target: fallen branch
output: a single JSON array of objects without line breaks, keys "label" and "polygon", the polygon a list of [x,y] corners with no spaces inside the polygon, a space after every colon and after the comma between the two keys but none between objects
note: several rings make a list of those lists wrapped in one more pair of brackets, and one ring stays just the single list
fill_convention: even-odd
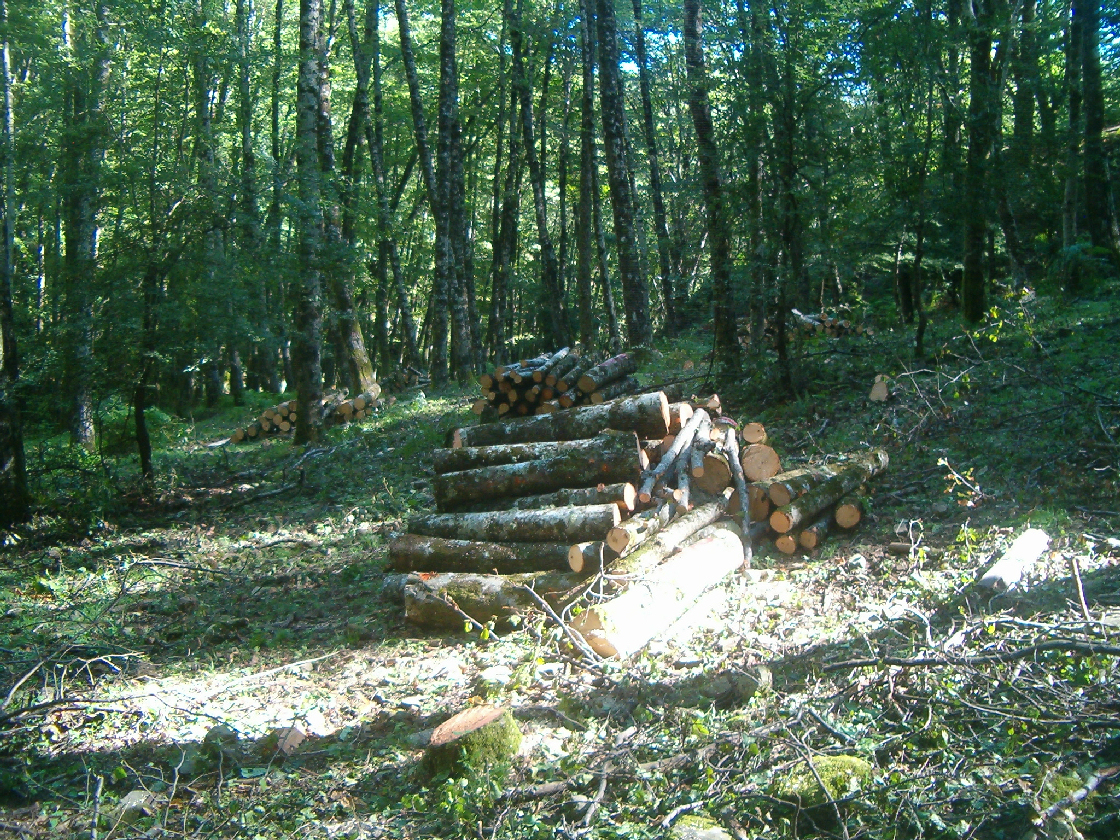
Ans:
[{"label": "fallen branch", "polygon": [[822,668],[826,672],[849,669],[881,666],[902,667],[971,666],[1013,662],[1029,658],[1037,654],[1052,651],[1070,652],[1086,656],[1097,655],[1120,656],[1120,646],[1096,644],[1092,642],[1059,639],[1044,642],[1021,649],[1009,652],[969,657],[918,657],[910,658],[886,657],[850,660],[827,664]]},{"label": "fallen branch", "polygon": [[1120,766],[1112,766],[1095,772],[1084,785],[1051,805],[1033,821],[1032,828],[1024,835],[1023,840],[1036,840],[1040,832],[1044,831],[1047,823],[1063,810],[1076,803],[1083,800],[1093,793],[1104,781],[1120,773]]},{"label": "fallen branch", "polygon": [[557,624],[572,643],[588,660],[591,665],[597,666],[603,660],[586,642],[580,634],[570,628],[551,607],[532,587],[522,584],[521,587],[540,608]]}]

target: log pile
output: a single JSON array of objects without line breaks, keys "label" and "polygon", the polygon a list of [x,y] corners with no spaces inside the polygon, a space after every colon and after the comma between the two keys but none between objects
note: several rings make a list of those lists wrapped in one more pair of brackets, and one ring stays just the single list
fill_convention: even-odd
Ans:
[{"label": "log pile", "polygon": [[472,411],[486,421],[491,421],[508,415],[512,417],[544,414],[581,405],[598,404],[638,392],[640,385],[632,375],[637,369],[637,360],[632,354],[624,353],[608,358],[593,354],[581,355],[579,348],[566,347],[559,350],[498,368],[478,377],[483,396],[473,404]]},{"label": "log pile", "polygon": [[[546,603],[557,613],[594,588],[598,600],[567,622],[598,655],[627,657],[641,648],[706,592],[749,561],[751,544],[769,534],[781,552],[816,549],[832,527],[852,528],[862,515],[858,489],[888,465],[882,450],[850,456],[827,465],[785,471],[761,423],[740,424],[723,414],[719,397],[669,402],[680,390],[662,391],[453,430],[445,448],[434,452],[432,489],[438,511],[411,516],[405,533],[389,545],[391,569],[409,574],[404,587],[406,618],[421,625],[450,628],[501,621],[522,609]],[[592,588],[586,579],[600,575]],[[535,369],[548,370],[546,359]]]},{"label": "log pile", "polygon": [[[823,312],[806,314],[792,308],[787,323],[791,334],[798,333],[805,335],[818,335],[835,338],[848,336],[875,337],[875,330],[871,327],[837,315]],[[744,346],[749,346],[752,327],[750,320],[743,318],[738,320],[737,326],[740,343]],[[777,338],[777,324],[772,320],[766,322],[763,328],[764,338],[771,345],[775,343]]]},{"label": "log pile", "polygon": [[[369,392],[350,399],[343,399],[339,396],[324,397],[320,403],[327,424],[341,424],[362,421],[383,406],[396,401],[393,397],[381,398],[381,387],[375,384]],[[236,429],[229,437],[232,443],[249,442],[275,435],[288,434],[294,431],[296,423],[296,400],[292,399],[267,409],[247,426]]]}]

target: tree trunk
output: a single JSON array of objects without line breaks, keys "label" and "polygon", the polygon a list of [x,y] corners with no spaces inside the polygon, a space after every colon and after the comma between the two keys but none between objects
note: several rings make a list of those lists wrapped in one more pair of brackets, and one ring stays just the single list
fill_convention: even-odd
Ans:
[{"label": "tree trunk", "polygon": [[482,468],[524,463],[566,456],[573,459],[594,458],[602,455],[606,449],[613,449],[621,435],[614,434],[570,441],[543,441],[509,444],[497,444],[485,446],[436,449],[432,453],[433,468],[437,476]]},{"label": "tree trunk", "polygon": [[490,499],[472,504],[463,508],[463,512],[479,512],[497,510],[528,510],[572,506],[582,506],[615,503],[624,515],[628,515],[634,510],[637,500],[637,493],[633,484],[628,482],[620,482],[611,484],[599,484],[593,487],[579,488],[565,488],[546,494],[503,499]]},{"label": "tree trunk", "polygon": [[639,71],[639,80],[643,117],[643,130],[649,169],[649,184],[654,213],[654,228],[657,240],[658,261],[663,303],[665,310],[665,328],[667,335],[674,336],[680,327],[676,310],[676,298],[675,287],[679,279],[673,276],[670,255],[670,242],[665,205],[662,192],[660,164],[656,141],[642,14],[641,0],[632,0],[635,28],[635,56]]},{"label": "tree trunk", "polygon": [[0,68],[2,75],[0,126],[0,239],[0,356],[0,527],[5,528],[27,519],[30,514],[30,497],[27,482],[21,408],[22,396],[19,392],[19,365],[12,298],[15,193],[13,136],[14,122],[11,91],[12,81],[10,60],[7,0],[0,0]]},{"label": "tree trunk", "polygon": [[627,339],[631,347],[651,344],[652,334],[649,313],[648,291],[641,270],[637,248],[635,211],[630,183],[631,177],[627,149],[624,90],[621,82],[617,27],[613,0],[596,0],[600,70],[600,95],[609,185],[614,216],[616,241],[627,323]]},{"label": "tree trunk", "polygon": [[510,33],[513,68],[512,82],[520,103],[521,128],[534,198],[534,207],[540,245],[545,303],[548,309],[549,343],[554,347],[566,344],[568,340],[562,293],[559,282],[559,271],[555,252],[548,224],[542,163],[535,153],[534,125],[531,92],[524,66],[525,49],[521,33],[523,0],[519,0],[515,18],[512,11],[512,0],[505,0],[505,11]]},{"label": "tree trunk", "polygon": [[697,137],[697,147],[707,215],[715,336],[713,351],[724,376],[732,376],[740,370],[739,349],[731,295],[730,270],[731,264],[730,237],[724,204],[718,153],[715,140],[708,94],[708,82],[701,39],[702,19],[700,0],[684,0],[684,37],[688,79],[690,87],[689,104]]},{"label": "tree trunk", "polygon": [[577,268],[576,273],[580,343],[586,354],[594,347],[598,328],[592,305],[592,280],[593,194],[595,157],[593,40],[593,27],[589,15],[589,0],[580,0],[580,37],[582,68],[581,116],[580,131],[580,188],[576,227]]},{"label": "tree trunk", "polygon": [[395,0],[403,63],[409,91],[416,145],[420,156],[421,172],[429,204],[436,226],[435,249],[435,270],[427,316],[430,321],[430,373],[433,384],[438,387],[445,385],[448,378],[448,334],[449,296],[454,293],[456,279],[448,209],[441,197],[428,139],[423,102],[420,95],[419,80],[405,0]]},{"label": "tree trunk", "polygon": [[501,542],[564,542],[569,544],[601,538],[622,519],[616,504],[598,505],[537,510],[471,513],[425,514],[409,517],[408,533],[454,539],[479,540]]},{"label": "tree trunk", "polygon": [[653,637],[669,628],[703,594],[742,567],[744,554],[742,540],[731,531],[718,530],[708,537],[685,549],[643,578],[642,585],[631,588],[614,600],[593,606],[578,615],[571,624],[600,656],[624,659],[644,648]]},{"label": "tree trunk", "polygon": [[635,432],[642,438],[662,438],[667,434],[669,418],[668,401],[662,393],[655,392],[588,407],[579,407],[504,423],[495,423],[457,429],[452,433],[452,446],[484,446],[502,443],[521,443],[534,441],[569,440],[594,437],[604,429]]},{"label": "tree trunk", "polygon": [[538,605],[525,588],[530,587],[555,609],[560,609],[578,596],[581,577],[568,573],[544,572],[512,576],[447,574],[409,576],[404,587],[405,618],[414,624],[441,629],[463,629],[464,621],[459,609],[481,624],[495,621],[502,624],[524,609]]},{"label": "tree trunk", "polygon": [[976,0],[974,17],[968,23],[970,50],[970,94],[967,162],[965,176],[965,204],[969,209],[965,225],[964,266],[962,284],[962,314],[966,321],[976,323],[984,318],[986,306],[986,289],[983,260],[988,228],[989,209],[988,162],[994,138],[998,108],[991,73],[992,19],[991,0]]},{"label": "tree trunk", "polygon": [[1100,0],[1078,0],[1083,16],[1081,55],[1084,116],[1084,174],[1085,216],[1090,240],[1094,248],[1111,255],[1111,261],[1115,264],[1119,243],[1114,242],[1110,203],[1108,199],[1109,182],[1102,138],[1105,114],[1100,57]]},{"label": "tree trunk", "polygon": [[[1068,118],[1063,205],[1063,248],[1068,250],[1076,245],[1079,232],[1078,227],[1080,205],[1079,196],[1079,175],[1081,171],[1081,145],[1083,138],[1081,125],[1082,113],[1082,47],[1084,27],[1083,0],[1072,0],[1069,10],[1066,34],[1066,57],[1065,80],[1068,103]],[[1064,279],[1067,293],[1075,294],[1080,291],[1080,270],[1075,264]]]},{"label": "tree trunk", "polygon": [[296,118],[296,152],[300,202],[299,259],[299,278],[295,286],[295,314],[291,339],[292,370],[298,395],[295,443],[310,443],[318,440],[322,427],[320,406],[322,395],[321,339],[322,324],[321,295],[321,268],[324,226],[321,198],[321,168],[319,151],[320,61],[323,22],[321,0],[300,0],[300,59],[297,89]]},{"label": "tree trunk", "polygon": [[568,571],[568,543],[499,543],[458,540],[405,534],[396,538],[389,546],[389,567],[398,572],[462,572],[482,574],[516,574],[539,571]]},{"label": "tree trunk", "polygon": [[591,440],[554,444],[552,453],[547,446],[522,445],[516,449],[509,447],[502,454],[508,457],[537,457],[533,459],[504,464],[479,467],[437,476],[432,482],[432,490],[440,511],[457,510],[475,503],[478,499],[517,497],[552,492],[568,487],[585,487],[600,484],[636,481],[641,471],[639,446],[633,432],[607,434]]}]

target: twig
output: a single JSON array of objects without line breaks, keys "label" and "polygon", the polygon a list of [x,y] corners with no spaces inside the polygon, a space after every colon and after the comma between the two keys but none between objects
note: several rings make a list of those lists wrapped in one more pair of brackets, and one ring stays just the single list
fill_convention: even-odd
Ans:
[{"label": "twig", "polygon": [[856,739],[838,729],[813,708],[809,707],[805,709],[809,715],[819,724],[842,743],[849,745],[856,743]]},{"label": "twig", "polygon": [[1097,655],[1120,656],[1120,646],[1101,645],[1091,642],[1059,639],[1044,642],[1014,651],[971,657],[918,657],[912,658],[886,657],[851,660],[828,664],[823,667],[824,672],[856,668],[881,666],[904,667],[952,666],[971,666],[1018,661],[1042,652],[1057,651],[1077,653],[1088,656]]},{"label": "twig", "polygon": [[1054,803],[1049,807],[1033,821],[1032,829],[1024,835],[1023,840],[1035,840],[1039,836],[1038,832],[1043,831],[1047,823],[1062,810],[1086,798],[1091,794],[1106,780],[1120,773],[1120,766],[1113,766],[1095,772],[1083,786]]},{"label": "twig", "polygon": [[135,566],[164,567],[175,568],[220,576],[225,576],[229,573],[221,570],[190,564],[186,564],[168,560],[145,558],[147,559],[136,560],[131,564],[130,568]]},{"label": "twig", "polygon": [[697,801],[679,806],[668,813],[661,821],[661,825],[662,829],[670,827],[673,822],[681,815],[690,811],[695,810],[702,806],[705,802],[701,801]]},{"label": "twig", "polygon": [[1093,623],[1086,599],[1080,569],[1079,558],[1075,555],[1070,558],[1071,567],[1075,583],[1080,606],[1084,617],[1087,623]]},{"label": "twig", "polygon": [[224,510],[229,510],[258,501],[279,495],[300,487],[302,482],[295,482],[283,485],[281,487],[245,498],[231,502],[223,507]]},{"label": "twig", "polygon": [[605,769],[600,775],[600,781],[598,789],[595,795],[590,802],[586,812],[581,822],[584,827],[590,827],[595,815],[600,807],[606,791],[608,775]]},{"label": "twig", "polygon": [[97,780],[94,797],[94,810],[90,834],[91,840],[98,840],[98,826],[100,817],[102,793],[104,782],[104,776],[98,775]]},{"label": "twig", "polygon": [[17,834],[22,837],[31,837],[32,835],[29,830],[17,824],[0,821],[0,830],[8,831]]},{"label": "twig", "polygon": [[45,660],[40,660],[33,668],[22,676],[12,687],[9,691],[4,701],[0,706],[0,709],[7,708],[12,701],[15,694],[21,686],[37,672],[44,664]]},{"label": "twig", "polygon": [[[488,631],[485,626],[461,609],[450,595],[445,593],[441,596],[441,600],[480,633]],[[491,631],[489,634],[495,638],[500,638]]]},{"label": "twig", "polygon": [[574,631],[561,619],[547,602],[533,589],[529,585],[521,584],[520,588],[527,592],[534,601],[547,613],[574,645],[578,649],[589,659],[589,664],[597,666],[602,662],[602,658],[593,650],[579,634]]}]

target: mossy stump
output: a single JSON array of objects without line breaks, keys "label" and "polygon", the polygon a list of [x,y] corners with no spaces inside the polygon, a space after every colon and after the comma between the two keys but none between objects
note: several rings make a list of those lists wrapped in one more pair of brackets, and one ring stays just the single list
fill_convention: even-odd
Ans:
[{"label": "mossy stump", "polygon": [[717,822],[708,818],[697,815],[685,815],[675,822],[670,831],[670,840],[731,840],[731,835]]},{"label": "mossy stump", "polygon": [[475,706],[458,713],[435,729],[432,735],[423,762],[423,770],[431,776],[445,775],[452,776],[491,765],[512,758],[519,750],[522,735],[509,710],[494,706]]},{"label": "mossy stump", "polygon": [[826,818],[831,809],[828,798],[835,801],[844,799],[856,791],[867,788],[872,780],[873,770],[869,762],[856,756],[840,755],[836,756],[813,756],[812,761],[816,774],[805,764],[800,764],[789,772],[787,776],[777,783],[777,797],[798,804],[804,811],[811,811],[813,819]]}]

